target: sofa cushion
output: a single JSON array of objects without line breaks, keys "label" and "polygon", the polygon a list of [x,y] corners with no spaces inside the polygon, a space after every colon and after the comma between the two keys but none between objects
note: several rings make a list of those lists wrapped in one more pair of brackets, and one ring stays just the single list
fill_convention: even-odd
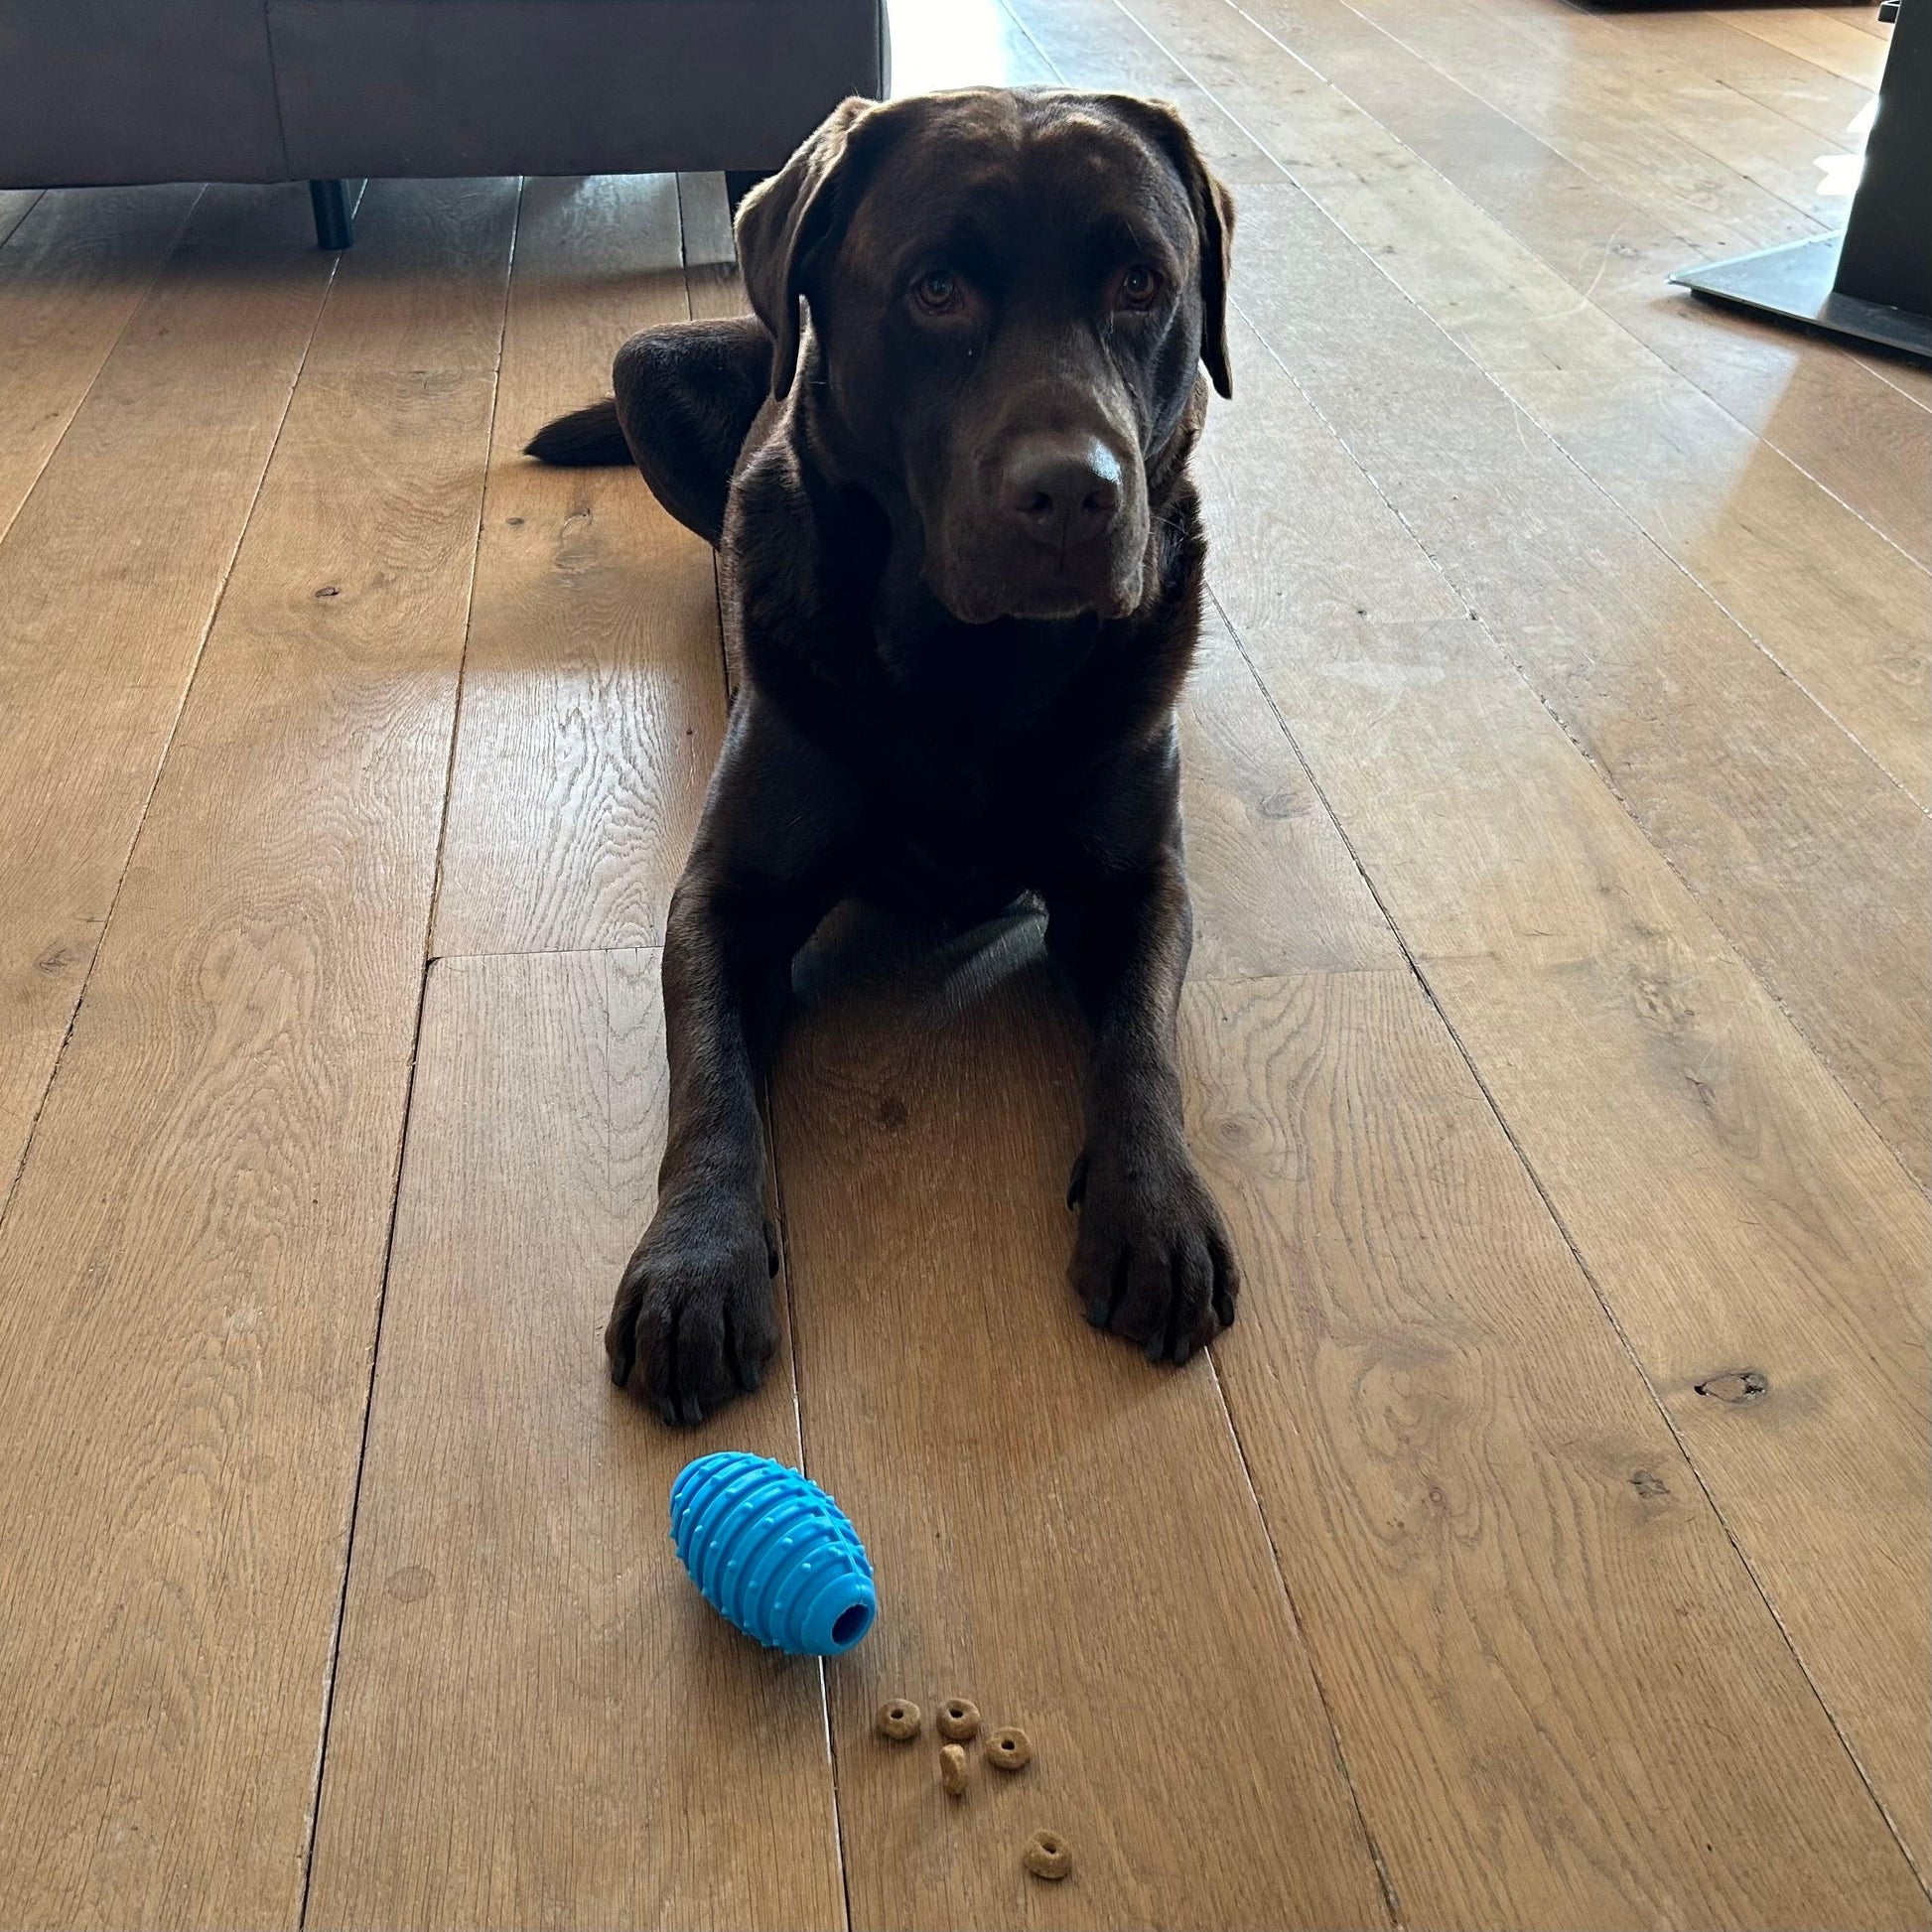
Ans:
[{"label": "sofa cushion", "polygon": [[297,176],[532,174],[774,168],[844,94],[879,92],[885,77],[880,0],[268,0],[289,164]]}]

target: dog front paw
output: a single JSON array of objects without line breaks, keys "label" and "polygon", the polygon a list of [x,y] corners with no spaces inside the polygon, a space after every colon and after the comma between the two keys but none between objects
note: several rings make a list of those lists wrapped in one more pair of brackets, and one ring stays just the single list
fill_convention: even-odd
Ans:
[{"label": "dog front paw", "polygon": [[1183,1144],[1159,1137],[1089,1148],[1075,1164],[1068,1190],[1069,1206],[1079,1206],[1080,1224],[1069,1274],[1091,1323],[1143,1344],[1150,1360],[1180,1363],[1234,1321],[1241,1281],[1221,1212]]},{"label": "dog front paw", "polygon": [[653,1404],[667,1424],[691,1426],[739,1394],[755,1390],[777,1345],[778,1332],[772,1279],[778,1263],[775,1236],[761,1215],[731,1204],[688,1199],[662,1204],[623,1272],[604,1339],[612,1380]]}]

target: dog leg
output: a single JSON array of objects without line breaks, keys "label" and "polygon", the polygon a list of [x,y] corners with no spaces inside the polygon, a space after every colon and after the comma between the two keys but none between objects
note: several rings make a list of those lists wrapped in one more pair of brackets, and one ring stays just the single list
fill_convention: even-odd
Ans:
[{"label": "dog leg", "polygon": [[662,979],[670,1085],[667,1134],[653,1218],[621,1278],[604,1340],[612,1379],[651,1402],[668,1423],[692,1425],[737,1394],[756,1388],[778,1340],[772,1278],[778,1264],[776,1239],[764,1212],[764,1148],[758,1098],[788,996],[790,960],[838,894],[824,856],[839,818],[837,792],[818,782],[821,759],[751,699],[736,710],[692,854],[671,901],[663,952]]},{"label": "dog leg", "polygon": [[1049,948],[1066,972],[1094,1030],[1085,1095],[1086,1143],[1069,1182],[1068,1201],[1081,1212],[1070,1277],[1092,1322],[1143,1344],[1150,1359],[1180,1362],[1234,1320],[1240,1279],[1223,1219],[1186,1147],[1174,1046],[1177,1005],[1191,946],[1191,919],[1176,813],[1165,841],[1134,867],[1084,878],[1047,895]]},{"label": "dog leg", "polygon": [[755,316],[662,325],[630,337],[618,350],[613,367],[614,395],[557,418],[538,431],[524,452],[548,465],[567,467],[618,466],[633,462],[660,502],[680,522],[716,546],[720,541],[731,481],[742,447],[770,391],[772,342]]},{"label": "dog leg", "polygon": [[631,336],[618,350],[613,367],[616,412],[636,465],[661,504],[683,524],[716,546],[720,542],[731,482],[741,450],[771,390],[771,342],[757,317],[746,316],[666,325]]}]

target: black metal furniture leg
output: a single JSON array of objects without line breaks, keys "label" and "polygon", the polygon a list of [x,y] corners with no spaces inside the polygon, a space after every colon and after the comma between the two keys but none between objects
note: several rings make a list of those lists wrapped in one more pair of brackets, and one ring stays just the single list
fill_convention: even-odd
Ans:
[{"label": "black metal furniture leg", "polygon": [[1901,10],[1890,43],[1878,94],[1877,109],[1845,233],[1820,235],[1735,259],[1686,268],[1669,279],[1698,293],[1826,332],[1932,360],[1932,221],[1928,221],[1925,183],[1932,178],[1932,0],[1916,0],[1909,11]]},{"label": "black metal furniture leg", "polygon": [[324,250],[343,250],[352,245],[354,238],[353,224],[345,182],[339,179],[310,181],[310,188],[318,244]]}]

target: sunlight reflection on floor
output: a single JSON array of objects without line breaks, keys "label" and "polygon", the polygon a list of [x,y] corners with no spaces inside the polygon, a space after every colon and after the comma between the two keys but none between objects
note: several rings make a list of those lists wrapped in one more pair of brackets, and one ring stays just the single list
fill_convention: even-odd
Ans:
[{"label": "sunlight reflection on floor", "polygon": [[1816,164],[1821,171],[1820,196],[1850,200],[1855,193],[1862,177],[1864,146],[1875,117],[1877,103],[1874,97],[1849,124],[1847,132],[1852,137],[1851,152],[1819,156]]},{"label": "sunlight reflection on floor", "polygon": [[1022,83],[1038,79],[1037,60],[1011,18],[995,0],[891,0],[892,91],[896,98],[934,89],[983,84]]}]

